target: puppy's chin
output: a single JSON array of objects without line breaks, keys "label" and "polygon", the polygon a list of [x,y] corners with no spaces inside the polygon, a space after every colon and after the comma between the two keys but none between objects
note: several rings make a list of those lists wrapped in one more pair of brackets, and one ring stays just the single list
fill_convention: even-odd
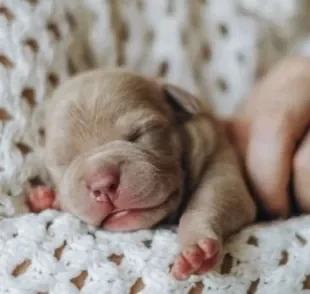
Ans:
[{"label": "puppy's chin", "polygon": [[181,200],[181,195],[179,191],[175,191],[177,192],[172,193],[165,202],[155,207],[142,209],[122,210],[117,211],[113,212],[104,219],[101,225],[104,228],[111,231],[133,231],[143,229],[149,229],[153,227],[165,219],[169,216],[173,214],[178,210]]},{"label": "puppy's chin", "polygon": [[77,204],[65,202],[60,203],[61,209],[75,215],[88,224],[103,228],[112,231],[133,231],[141,229],[150,229],[168,217],[176,213],[180,205],[181,199],[181,193],[178,191],[171,193],[164,202],[156,206],[141,208],[143,205],[139,205],[140,208],[124,208],[118,209],[113,206],[113,204],[106,202],[99,202],[93,199],[88,199],[88,202],[84,197],[84,201]]}]

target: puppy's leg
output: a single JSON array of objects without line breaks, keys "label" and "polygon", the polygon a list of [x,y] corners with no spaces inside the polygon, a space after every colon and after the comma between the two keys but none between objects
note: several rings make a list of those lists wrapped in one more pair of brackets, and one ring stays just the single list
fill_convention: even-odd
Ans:
[{"label": "puppy's leg", "polygon": [[58,207],[57,200],[54,192],[51,188],[44,186],[38,186],[36,187],[30,188],[28,192],[30,210],[33,212],[40,212],[46,209],[57,209]]},{"label": "puppy's leg", "polygon": [[172,268],[172,275],[178,279],[186,279],[192,274],[203,274],[209,271],[218,261],[221,253],[223,239],[254,220],[256,213],[256,207],[248,191],[235,153],[231,146],[225,138],[222,138],[216,151],[210,159],[209,163],[198,187],[189,202],[188,206],[185,211],[180,220],[179,229],[179,235],[182,251],[181,255],[177,258]]}]

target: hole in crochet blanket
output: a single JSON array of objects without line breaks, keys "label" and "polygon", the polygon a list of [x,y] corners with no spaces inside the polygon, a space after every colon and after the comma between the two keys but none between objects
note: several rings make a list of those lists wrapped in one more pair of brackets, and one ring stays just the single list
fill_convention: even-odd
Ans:
[{"label": "hole in crochet blanket", "polygon": [[53,87],[57,87],[59,83],[59,76],[58,78],[57,74],[53,73],[49,73],[48,76],[48,80]]},{"label": "hole in crochet blanket", "polygon": [[163,61],[159,66],[158,71],[158,76],[162,77],[166,75],[168,71],[169,67],[169,63],[167,61]]},{"label": "hole in crochet blanket", "polygon": [[190,294],[199,294],[203,293],[204,286],[202,282],[197,282],[191,289],[189,293]]},{"label": "hole in crochet blanket", "polygon": [[130,294],[135,294],[141,292],[144,288],[145,286],[141,278],[139,278],[139,280],[138,278],[132,287],[131,286]]},{"label": "hole in crochet blanket", "polygon": [[27,260],[24,261],[15,267],[15,268],[12,272],[12,276],[17,277],[21,275],[26,272],[30,265],[31,265],[31,261],[27,259]]},{"label": "hole in crochet blanket", "polygon": [[0,9],[0,16],[1,14],[5,16],[8,21],[12,21],[15,18],[14,15],[7,7],[1,6]]},{"label": "hole in crochet blanket", "polygon": [[26,144],[22,142],[19,142],[15,144],[16,146],[23,156],[25,156],[32,151],[32,148]]},{"label": "hole in crochet blanket", "polygon": [[96,236],[95,232],[87,232],[88,235],[95,239],[96,239]]},{"label": "hole in crochet blanket", "polygon": [[183,28],[181,31],[180,36],[181,44],[184,46],[188,45],[189,41],[189,37],[188,32],[187,30]]},{"label": "hole in crochet blanket", "polygon": [[30,39],[25,40],[24,42],[25,46],[27,46],[35,53],[37,53],[39,50],[39,46],[36,40],[34,39],[28,38]]},{"label": "hole in crochet blanket", "polygon": [[258,285],[260,281],[260,279],[258,279],[254,281],[253,280],[249,288],[248,289],[247,294],[252,294],[256,293]]},{"label": "hole in crochet blanket", "polygon": [[66,19],[69,25],[72,30],[77,27],[77,22],[75,18],[72,14],[73,13],[67,12],[66,15]]},{"label": "hole in crochet blanket", "polygon": [[285,40],[286,39],[282,38],[276,34],[273,34],[272,43],[276,49],[277,50],[281,52],[284,52],[285,48],[286,50]]},{"label": "hole in crochet blanket", "polygon": [[120,265],[124,257],[123,255],[119,255],[113,254],[107,258],[109,259],[109,260],[117,265]]},{"label": "hole in crochet blanket", "polygon": [[168,272],[170,273],[173,266],[173,263],[172,263],[168,265]]},{"label": "hole in crochet blanket", "polygon": [[[120,54],[118,54],[116,62],[117,66],[123,66],[125,63],[125,55],[122,50],[121,52],[118,53]],[[87,60],[86,58],[85,60]]]},{"label": "hole in crochet blanket", "polygon": [[85,281],[88,275],[88,272],[86,271],[82,271],[81,274],[76,277],[72,279],[71,280],[72,283],[80,290],[82,289],[85,283]]},{"label": "hole in crochet blanket", "polygon": [[60,31],[58,27],[55,23],[51,22],[47,24],[47,30],[51,32],[54,36],[54,37],[56,40],[60,40],[61,39],[61,35]]},{"label": "hole in crochet blanket", "polygon": [[45,139],[45,132],[44,128],[39,128],[38,132],[39,134],[40,140],[39,144],[42,146],[44,145]]},{"label": "hole in crochet blanket", "polygon": [[287,251],[285,250],[284,249],[281,253],[281,258],[279,264],[279,265],[283,265],[287,264],[289,255]]},{"label": "hole in crochet blanket", "polygon": [[[83,58],[86,65],[90,68],[92,68],[96,66],[95,59],[94,61],[94,56],[90,48],[86,45],[84,48],[83,53]],[[124,64],[125,60],[125,57],[123,53],[120,53],[117,58],[117,64],[119,65]]]},{"label": "hole in crochet blanket", "polygon": [[221,267],[221,271],[220,269],[221,274],[226,275],[224,274],[228,274],[230,273],[233,266],[233,257],[228,253],[226,254],[225,254]]},{"label": "hole in crochet blanket", "polygon": [[218,29],[220,34],[224,37],[226,37],[228,34],[229,33],[227,25],[222,23],[223,24],[219,24]]},{"label": "hole in crochet blanket", "polygon": [[0,55],[0,65],[1,63],[4,67],[9,68],[13,67],[13,62],[8,59],[9,58],[3,55]]},{"label": "hole in crochet blanket", "polygon": [[295,236],[301,245],[304,246],[307,244],[307,240],[302,236],[301,235],[296,233]]},{"label": "hole in crochet blanket", "polygon": [[38,131],[40,136],[45,137],[45,132],[44,128],[39,128],[39,130]]},{"label": "hole in crochet blanket", "polygon": [[67,243],[65,241],[62,246],[61,246],[56,249],[55,248],[54,255],[58,261],[59,260],[60,260],[64,249]]},{"label": "hole in crochet blanket", "polygon": [[38,2],[38,0],[25,0],[28,2],[33,5],[37,4]]},{"label": "hole in crochet blanket", "polygon": [[222,92],[227,92],[228,88],[227,82],[221,77],[219,77],[216,82],[218,89]]},{"label": "hole in crochet blanket", "polygon": [[67,64],[68,70],[70,75],[72,75],[76,74],[78,70],[77,69],[72,60],[69,56],[67,60]]},{"label": "hole in crochet blanket", "polygon": [[144,240],[143,243],[146,248],[151,248],[152,246],[152,240]]},{"label": "hole in crochet blanket", "polygon": [[152,29],[148,29],[145,34],[145,42],[148,44],[150,44],[154,41],[155,35],[154,31]]},{"label": "hole in crochet blanket", "polygon": [[237,56],[237,59],[240,64],[244,64],[246,60],[246,59],[245,55],[241,52],[238,52],[236,56]]},{"label": "hole in crochet blanket", "polygon": [[124,42],[128,41],[130,36],[130,32],[128,24],[125,22],[123,22],[120,29],[119,36],[120,40],[124,41]]},{"label": "hole in crochet blanket", "polygon": [[194,78],[197,83],[201,83],[203,80],[202,75],[201,77],[200,71],[198,67],[194,67],[193,70],[193,74]]},{"label": "hole in crochet blanket", "polygon": [[21,97],[22,95],[22,98],[26,100],[30,107],[34,107],[36,104],[35,94],[35,90],[34,89],[29,87],[25,87],[22,92]]},{"label": "hole in crochet blanket", "polygon": [[202,58],[205,62],[210,61],[212,54],[212,52],[211,47],[207,44],[203,44],[201,48],[201,54]]},{"label": "hole in crochet blanket", "polygon": [[258,247],[258,240],[256,236],[251,235],[248,240],[247,243],[247,244],[252,245],[256,247]]},{"label": "hole in crochet blanket", "polygon": [[144,4],[142,0],[136,0],[136,4],[137,8],[139,11],[143,11],[144,9]]},{"label": "hole in crochet blanket", "polygon": [[48,221],[46,224],[46,231],[48,231],[50,227],[53,223],[52,221]]},{"label": "hole in crochet blanket", "polygon": [[175,10],[175,0],[168,0],[167,3],[166,13],[169,15],[173,14]]},{"label": "hole in crochet blanket", "polygon": [[12,117],[4,108],[0,108],[0,120],[5,121],[11,120],[12,118]]},{"label": "hole in crochet blanket", "polygon": [[258,64],[257,68],[256,68],[254,76],[255,76],[255,80],[259,80],[263,77],[266,72],[266,66],[262,63],[260,64]]},{"label": "hole in crochet blanket", "polygon": [[303,281],[303,288],[304,290],[308,289],[309,291],[310,287],[310,275],[308,275],[304,278],[306,279]]}]

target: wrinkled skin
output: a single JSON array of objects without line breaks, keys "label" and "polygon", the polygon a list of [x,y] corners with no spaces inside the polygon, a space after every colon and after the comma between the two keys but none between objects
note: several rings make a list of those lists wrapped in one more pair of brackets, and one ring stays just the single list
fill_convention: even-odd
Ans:
[{"label": "wrinkled skin", "polygon": [[55,195],[45,187],[38,187],[30,192],[30,202],[33,212],[48,208],[58,208],[73,214],[90,224],[114,231],[128,231],[151,228],[168,218],[179,215],[179,236],[181,252],[172,268],[172,275],[178,279],[186,279],[192,274],[204,274],[215,266],[220,259],[223,239],[252,221],[255,216],[255,205],[247,190],[236,155],[223,130],[208,107],[195,97],[177,87],[124,71],[118,70],[108,72],[97,70],[77,76],[58,89],[47,107],[46,122],[46,133],[47,137],[45,154],[46,164],[56,187]]}]

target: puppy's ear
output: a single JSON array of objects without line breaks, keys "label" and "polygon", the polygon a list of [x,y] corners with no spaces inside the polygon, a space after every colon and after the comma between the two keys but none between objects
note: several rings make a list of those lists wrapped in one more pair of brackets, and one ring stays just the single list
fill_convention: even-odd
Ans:
[{"label": "puppy's ear", "polygon": [[169,84],[163,83],[162,86],[165,96],[166,101],[172,110],[175,116],[177,124],[182,127],[180,132],[181,136],[182,144],[185,154],[186,167],[188,171],[190,185],[194,186],[199,183],[200,178],[205,168],[206,163],[216,148],[217,140],[217,122],[210,106],[207,101],[203,101],[179,87]]},{"label": "puppy's ear", "polygon": [[190,93],[174,85],[165,83],[162,85],[166,101],[171,108],[174,112],[178,121],[179,122],[183,122],[201,113],[206,109],[202,102],[198,98],[194,96]]},{"label": "puppy's ear", "polygon": [[203,106],[202,105],[201,101],[190,93],[174,85],[170,84],[163,84],[163,89],[166,96],[166,100],[172,108],[173,107],[176,111],[180,111],[186,112],[191,115],[195,115],[202,111]]}]

